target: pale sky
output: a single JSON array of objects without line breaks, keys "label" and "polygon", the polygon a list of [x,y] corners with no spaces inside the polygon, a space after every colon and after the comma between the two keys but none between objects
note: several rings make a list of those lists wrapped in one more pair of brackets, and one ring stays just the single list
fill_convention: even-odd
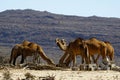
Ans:
[{"label": "pale sky", "polygon": [[31,9],[41,11],[47,11],[53,13],[60,14],[69,15],[84,16],[86,17],[96,15],[96,16],[107,17],[116,17],[120,18],[120,0],[1,0],[0,3],[0,12],[7,10],[14,9]]}]

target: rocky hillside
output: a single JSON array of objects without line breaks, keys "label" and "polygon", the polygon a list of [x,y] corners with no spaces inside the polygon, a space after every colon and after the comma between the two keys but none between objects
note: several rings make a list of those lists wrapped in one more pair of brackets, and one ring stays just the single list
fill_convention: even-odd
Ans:
[{"label": "rocky hillside", "polygon": [[83,38],[88,39],[92,37],[95,37],[101,40],[108,41],[110,41],[114,47],[115,49],[115,54],[116,56],[120,56],[120,49],[119,51],[120,45],[120,19],[118,18],[109,18],[93,16],[87,17],[73,16],[69,16],[65,15],[55,14],[45,11],[38,11],[28,9],[24,10],[8,10],[1,12],[0,13],[0,45],[3,46],[9,47],[10,49],[17,43],[21,43],[23,40],[27,40],[38,43],[39,44],[43,47],[45,52],[54,58],[53,54],[54,55],[57,56],[58,59],[63,52],[56,46],[55,42],[55,38],[57,38],[57,37],[66,39],[67,43],[68,43],[78,37],[82,37]]}]

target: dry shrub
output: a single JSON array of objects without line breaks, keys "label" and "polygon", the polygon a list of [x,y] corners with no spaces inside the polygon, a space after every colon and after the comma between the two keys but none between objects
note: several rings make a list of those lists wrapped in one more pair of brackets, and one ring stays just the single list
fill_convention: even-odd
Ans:
[{"label": "dry shrub", "polygon": [[3,74],[3,80],[13,80],[11,77],[11,72],[10,74],[9,70],[5,70],[5,72]]},{"label": "dry shrub", "polygon": [[48,75],[50,76],[43,77],[39,77],[39,80],[55,80],[55,75]]},{"label": "dry shrub", "polygon": [[29,80],[35,80],[35,76],[34,76],[28,72],[28,73],[25,74],[26,79]]}]

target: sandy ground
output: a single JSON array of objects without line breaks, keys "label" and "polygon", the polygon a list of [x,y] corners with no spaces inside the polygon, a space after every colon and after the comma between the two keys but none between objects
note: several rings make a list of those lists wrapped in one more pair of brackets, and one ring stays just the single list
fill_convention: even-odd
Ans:
[{"label": "sandy ground", "polygon": [[[44,79],[41,77],[48,77],[46,76],[54,77],[55,80],[120,80],[120,72],[116,71],[106,70],[108,71],[69,71],[53,70],[35,70],[19,69],[9,69],[11,76],[12,79],[14,80],[18,80],[25,79],[25,74],[28,73],[33,74],[31,75],[35,76],[35,80],[40,80]],[[0,70],[0,80],[4,79],[3,78],[3,73],[7,70]]]}]

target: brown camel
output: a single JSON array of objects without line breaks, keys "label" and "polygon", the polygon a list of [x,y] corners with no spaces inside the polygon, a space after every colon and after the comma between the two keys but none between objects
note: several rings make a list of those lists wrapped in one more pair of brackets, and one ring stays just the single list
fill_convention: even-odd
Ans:
[{"label": "brown camel", "polygon": [[[105,45],[106,43],[107,53],[106,51],[106,56],[108,56],[108,58],[109,58],[111,63],[115,61],[113,61],[114,59],[114,49],[111,43],[107,41],[104,41]],[[96,63],[97,61],[98,60],[100,55],[98,55],[96,59]]]},{"label": "brown camel", "polygon": [[[67,46],[65,41],[63,40],[59,40],[61,39],[56,38],[56,43],[60,48],[62,50],[66,52],[64,54],[59,61],[59,65],[62,65],[63,67],[64,61],[64,60],[66,61],[65,62],[70,61],[68,60],[70,59],[70,60],[73,60],[73,66],[76,66],[76,57],[77,55],[81,55],[82,59],[85,59],[86,63],[88,63],[88,58],[87,60],[88,55],[87,51],[88,52],[86,47],[88,46],[85,46],[84,41],[82,38],[78,38],[72,42],[70,42],[68,46]],[[65,60],[65,58],[66,58],[67,55],[69,57],[67,58],[70,58],[68,59]]]},{"label": "brown camel", "polygon": [[16,59],[18,56],[22,55],[21,63],[23,63],[25,58],[28,56],[33,56],[33,54],[36,58],[37,53],[49,64],[54,65],[54,62],[46,56],[41,46],[38,45],[38,44],[27,41],[23,41],[22,44],[18,44],[13,47],[11,53],[10,59],[9,63],[11,63],[13,59],[13,65],[15,65]]},{"label": "brown camel", "polygon": [[95,54],[101,55],[102,57],[103,62],[104,64],[108,64],[108,61],[106,56],[107,50],[107,46],[104,42],[93,37],[94,38],[91,38],[87,40],[85,40],[86,45],[87,44],[89,52],[89,59],[91,64],[91,58],[90,60],[91,56],[95,64],[96,63],[97,65],[97,62],[94,57]]},{"label": "brown camel", "polygon": [[[108,59],[106,58],[106,44],[104,42],[101,41],[96,39],[96,38],[90,38],[89,40],[85,40],[85,43],[87,46],[89,52],[86,53],[89,53],[89,57],[88,57],[89,59],[88,59],[89,61],[88,62],[91,63],[91,59],[90,59],[92,57],[93,60],[94,62],[95,63],[97,64],[97,61],[96,61],[97,59],[95,61],[94,54],[98,54],[98,55],[101,55],[103,59],[104,60],[105,59],[105,62]],[[71,57],[70,56],[67,58],[65,63],[66,63],[66,66],[68,66],[71,61]],[[62,46],[62,44],[59,44],[59,43],[61,43],[60,40],[59,43],[56,44],[59,44],[58,46],[62,48],[61,46]],[[64,54],[62,57],[66,58],[66,56],[67,54]],[[67,51],[67,48],[65,52]],[[83,62],[84,60],[81,61]],[[59,46],[59,45],[61,45],[61,46]],[[80,55],[79,53],[78,55]],[[65,46],[65,45],[64,45]],[[99,58],[99,57],[98,57]],[[61,58],[62,59],[62,58]]]}]

